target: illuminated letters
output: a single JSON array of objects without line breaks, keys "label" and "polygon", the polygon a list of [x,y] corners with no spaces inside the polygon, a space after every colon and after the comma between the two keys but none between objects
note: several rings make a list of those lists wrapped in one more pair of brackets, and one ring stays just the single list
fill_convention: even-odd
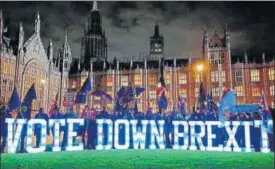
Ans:
[{"label": "illuminated letters", "polygon": [[148,120],[142,120],[142,131],[139,126],[138,128],[137,125],[137,120],[131,120],[130,122],[132,126],[133,140],[134,149],[139,149],[139,145],[140,147],[140,149],[145,149],[146,132],[147,126],[149,122]]},{"label": "illuminated letters", "polygon": [[241,152],[241,150],[235,138],[235,135],[237,131],[239,124],[240,126],[240,121],[233,121],[232,123],[233,127],[231,131],[230,126],[230,122],[226,121],[225,124],[225,128],[229,136],[229,138],[226,145],[224,149],[226,151],[231,151],[231,145],[233,145],[233,151],[236,152]]},{"label": "illuminated letters", "polygon": [[[130,144],[129,129],[130,131],[129,125],[129,121],[124,119],[119,119],[121,120],[117,120],[115,121],[115,125],[114,142],[114,147],[117,149],[128,149]],[[125,134],[124,138],[125,142],[123,146],[123,144],[119,144],[119,134],[121,134],[123,133],[119,133],[119,125],[121,124],[125,126],[124,132]]]},{"label": "illuminated letters", "polygon": [[[205,148],[202,141],[202,137],[206,136],[205,135],[205,126],[203,122],[201,121],[189,121],[190,128],[191,142],[190,150],[197,150],[197,148],[195,144],[195,138],[197,138],[198,145],[200,149],[201,150],[205,150]],[[195,130],[195,125],[199,125],[201,129],[200,128],[200,133],[196,133]]]},{"label": "illuminated letters", "polygon": [[158,120],[159,129],[159,133],[156,125],[156,124],[154,120],[150,120],[149,122],[151,126],[151,140],[149,148],[152,149],[156,149],[155,141],[155,137],[160,149],[164,149],[165,148],[164,141],[164,128],[163,128],[165,121],[163,120]]},{"label": "illuminated letters", "polygon": [[59,146],[60,138],[60,126],[65,126],[65,119],[50,119],[49,122],[49,127],[51,128],[53,125],[54,129],[54,133],[52,133],[54,138],[53,139],[54,144],[53,145],[52,151],[56,152],[61,151],[60,144]]},{"label": "illuminated letters", "polygon": [[205,122],[207,126],[207,139],[208,137],[207,142],[208,143],[206,149],[206,150],[213,151],[223,151],[223,145],[221,144],[218,145],[218,147],[213,147],[213,142],[212,144],[213,139],[216,139],[216,134],[213,134],[212,131],[212,126],[215,125],[220,126],[220,122],[218,121],[207,121]]},{"label": "illuminated letters", "polygon": [[[112,148],[113,140],[112,142],[113,138],[113,122],[109,119],[98,119],[97,121],[96,119],[97,125],[97,138],[98,144],[97,142],[96,149],[99,150],[107,150]],[[107,124],[108,125],[107,129],[108,127],[108,134],[107,145],[103,145],[103,124]]]},{"label": "illuminated letters", "polygon": [[[178,149],[187,150],[189,142],[188,129],[189,129],[187,121],[174,121],[172,122],[174,126],[174,142],[173,149]],[[184,139],[184,145],[179,145],[179,137],[183,137]],[[182,125],[184,127],[184,131],[183,133],[179,133],[179,125]]]},{"label": "illuminated letters", "polygon": [[83,150],[83,143],[77,143],[79,144],[78,146],[74,146],[73,143],[73,137],[76,137],[77,136],[77,132],[73,131],[74,122],[75,123],[79,123],[79,125],[84,125],[84,119],[67,119],[68,127],[68,138],[62,138],[64,139],[68,139],[68,144],[66,148],[67,151],[82,150]]},{"label": "illuminated letters", "polygon": [[270,149],[268,147],[268,138],[266,130],[264,128],[261,120],[255,120],[254,123],[255,123],[254,126],[257,127],[261,127],[261,152],[266,153],[270,152]]},{"label": "illuminated letters", "polygon": [[[267,126],[264,126],[262,120],[255,120],[254,122],[250,121],[227,121],[222,123],[218,121],[171,121],[174,128],[174,143],[172,146],[173,149],[184,150],[192,150],[229,151],[240,152],[252,152],[256,150],[251,147],[251,137],[257,137],[261,139],[261,152],[267,153],[270,152],[267,132],[270,133],[273,126],[273,120],[267,120]],[[138,125],[138,120],[119,119],[114,122],[109,119],[97,119],[97,141],[96,150],[108,150],[113,148],[118,149],[128,149],[133,142],[133,149],[145,149],[146,141],[150,140],[149,149],[165,149],[164,128],[165,120],[141,120],[141,124]],[[68,137],[62,139],[67,139],[68,144],[66,148],[66,151],[83,150],[83,143],[78,143],[78,145],[73,145],[73,141],[77,134],[74,130],[74,125],[84,125],[84,119],[50,119],[48,126],[46,121],[43,119],[31,119],[27,121],[26,119],[19,119],[7,118],[5,121],[8,127],[7,144],[8,153],[16,153],[20,140],[22,134],[26,134],[27,139],[26,148],[27,152],[32,153],[38,153],[46,150],[46,141],[47,127],[53,128],[53,139],[52,152],[61,151],[60,143],[60,126],[68,125]],[[39,147],[32,147],[33,129],[36,124],[41,125],[41,130],[39,131],[42,137],[36,137],[41,139]],[[221,140],[217,139],[218,133],[221,134],[220,132],[215,133],[224,128],[229,137],[225,146],[223,147]],[[261,132],[260,136],[255,136],[251,131],[251,127],[260,128]],[[240,138],[244,140],[245,146],[240,148],[235,137],[237,133],[237,140]],[[27,128],[27,133],[22,129],[25,124]],[[238,128],[242,124],[241,132],[240,134]],[[103,131],[103,125],[107,126],[106,130]],[[214,126],[218,129],[213,132],[213,126]],[[125,141],[120,142],[119,138]],[[105,137],[106,142],[103,141],[104,136]],[[203,142],[203,138],[205,138],[206,142]],[[132,132],[132,136],[130,136],[130,131]],[[150,132],[148,128],[150,124]],[[119,128],[123,125],[123,129]],[[179,130],[183,127],[183,131]],[[183,139],[183,143],[179,142]],[[214,146],[212,142],[216,142]]]},{"label": "illuminated letters", "polygon": [[[17,125],[16,129],[15,134],[13,134],[13,125],[15,121],[15,119],[9,118],[4,121],[7,123],[8,123],[8,138],[7,142],[8,148],[8,153],[16,153],[17,148],[19,143],[19,139],[22,132],[23,126],[26,122],[28,120],[24,119],[17,119],[16,121]],[[14,135],[14,139],[13,140],[13,135]],[[20,141],[22,141],[21,139]]]},{"label": "illuminated letters", "polygon": [[[46,138],[47,124],[46,120],[42,119],[31,119],[28,121],[27,128],[27,143],[26,150],[30,153],[35,153],[44,152],[46,149]],[[33,129],[34,124],[40,124],[41,126],[41,131],[40,129],[41,134],[40,143],[39,147],[35,148],[32,147],[32,143]],[[37,137],[36,139],[38,139]]]}]

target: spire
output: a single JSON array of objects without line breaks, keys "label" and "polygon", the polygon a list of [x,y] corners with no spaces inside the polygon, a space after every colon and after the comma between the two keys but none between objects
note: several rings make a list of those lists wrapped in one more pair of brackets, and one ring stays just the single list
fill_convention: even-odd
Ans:
[{"label": "spire", "polygon": [[97,0],[94,0],[93,4],[93,8],[92,11],[98,11],[97,4]]},{"label": "spire", "polygon": [[237,62],[235,63],[239,64],[240,62],[240,60],[238,56],[237,58]]},{"label": "spire", "polygon": [[176,59],[175,57],[173,61],[174,61],[173,64],[175,68],[176,66]]},{"label": "spire", "polygon": [[35,18],[35,32],[36,34],[40,34],[40,15],[38,11]]},{"label": "spire", "polygon": [[265,53],[263,51],[262,56],[262,62],[265,63],[266,62],[265,59]]},{"label": "spire", "polygon": [[154,34],[154,37],[159,37],[159,26],[157,20],[156,22]]},{"label": "spire", "polygon": [[19,50],[22,49],[24,41],[24,32],[22,24],[22,22],[20,22],[19,29],[19,39],[18,48]]},{"label": "spire", "polygon": [[147,69],[147,59],[145,55],[144,60],[144,68]]},{"label": "spire", "polygon": [[53,52],[52,41],[50,37],[50,40],[48,48],[48,57],[49,61],[52,61],[53,59]]},{"label": "spire", "polygon": [[245,49],[244,56],[245,63],[248,63],[248,59],[246,50]]},{"label": "spire", "polygon": [[90,72],[93,72],[93,62],[91,62],[90,65]]},{"label": "spire", "polygon": [[119,61],[117,59],[116,65],[116,69],[119,70]]},{"label": "spire", "polygon": [[225,23],[224,33],[226,37],[227,34],[228,36],[228,30],[227,23]]},{"label": "spire", "polygon": [[65,32],[64,45],[68,43],[68,35],[67,30],[66,28]]},{"label": "spire", "polygon": [[131,56],[130,64],[130,68],[133,68],[133,57]]},{"label": "spire", "polygon": [[107,69],[106,68],[106,60],[104,60],[103,66],[103,70]]},{"label": "spire", "polygon": [[78,62],[78,71],[80,71],[80,57],[79,55]]}]

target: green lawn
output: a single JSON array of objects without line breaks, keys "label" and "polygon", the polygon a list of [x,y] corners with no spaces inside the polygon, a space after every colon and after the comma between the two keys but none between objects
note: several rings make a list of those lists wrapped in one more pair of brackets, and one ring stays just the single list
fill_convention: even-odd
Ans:
[{"label": "green lawn", "polygon": [[37,154],[1,154],[1,169],[11,169],[15,168],[34,169],[87,169],[93,168],[97,169],[104,168],[104,169],[111,168],[125,169],[130,168],[153,168],[158,169],[162,168],[169,169],[173,168],[200,169],[205,168],[210,169],[241,169],[245,168],[254,169],[274,169],[274,154],[270,153],[266,154],[262,153],[245,153],[223,152],[217,152],[187,151],[166,149],[164,150],[112,150],[98,151],[94,150],[88,151],[60,152],[48,152]]}]

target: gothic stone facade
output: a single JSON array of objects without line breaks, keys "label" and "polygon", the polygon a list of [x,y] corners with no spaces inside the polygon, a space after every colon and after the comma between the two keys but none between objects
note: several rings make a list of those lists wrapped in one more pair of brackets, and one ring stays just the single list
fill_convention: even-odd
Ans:
[{"label": "gothic stone facade", "polygon": [[[4,31],[2,12],[1,11],[0,21],[1,37],[0,41],[1,45],[1,55],[0,59],[1,63],[1,104],[7,105],[14,87],[15,85],[22,101],[30,86],[34,83],[36,88],[37,98],[34,102],[33,107],[34,113],[40,107],[44,107],[47,112],[49,110],[57,94],[61,89],[61,99],[67,90],[68,78],[68,71],[63,71],[63,83],[61,88],[61,74],[58,67],[55,65],[66,64],[66,58],[62,63],[53,58],[53,47],[51,39],[47,49],[45,51],[40,35],[40,16],[38,12],[35,17],[34,33],[26,42],[24,38],[24,30],[21,22],[18,29],[17,38],[13,39],[7,36],[9,30]],[[65,55],[69,58],[71,58],[70,48],[65,41],[59,54],[61,56]],[[69,63],[70,64],[71,59],[67,59]]]}]

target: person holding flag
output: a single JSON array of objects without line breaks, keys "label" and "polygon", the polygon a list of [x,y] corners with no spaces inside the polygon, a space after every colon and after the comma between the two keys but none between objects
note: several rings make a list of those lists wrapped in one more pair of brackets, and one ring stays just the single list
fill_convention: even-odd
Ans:
[{"label": "person holding flag", "polygon": [[265,95],[263,90],[262,90],[260,102],[260,110],[262,114],[262,120],[264,127],[268,130],[267,132],[269,133],[273,133],[273,130],[272,125],[268,125],[268,120],[272,119],[271,112],[267,104]]},{"label": "person holding flag", "polygon": [[82,86],[80,91],[76,94],[75,101],[76,104],[85,104],[87,99],[87,96],[88,92],[92,90],[92,86],[90,77],[88,76]]},{"label": "person holding flag", "polygon": [[156,91],[159,98],[158,102],[159,112],[161,115],[162,113],[162,109],[167,109],[168,104],[167,101],[165,94],[166,90],[166,86],[164,80],[164,60],[162,57],[161,61],[160,70],[160,77],[157,87],[158,85],[157,91]]}]

